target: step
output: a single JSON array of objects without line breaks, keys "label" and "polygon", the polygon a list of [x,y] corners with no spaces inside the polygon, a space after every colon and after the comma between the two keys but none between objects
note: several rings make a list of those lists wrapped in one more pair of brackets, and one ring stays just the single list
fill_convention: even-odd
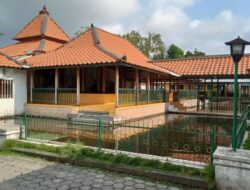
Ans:
[{"label": "step", "polygon": [[79,111],[79,114],[93,115],[103,116],[104,115],[109,115],[109,112],[105,112],[95,111]]},{"label": "step", "polygon": [[[70,123],[74,124],[83,125],[89,125],[87,126],[91,125],[95,126],[99,125],[99,118],[98,120],[94,119],[80,118],[73,118]],[[104,121],[102,118],[101,122],[102,126],[108,126],[112,124],[113,124],[113,120],[109,120],[105,119]]]}]

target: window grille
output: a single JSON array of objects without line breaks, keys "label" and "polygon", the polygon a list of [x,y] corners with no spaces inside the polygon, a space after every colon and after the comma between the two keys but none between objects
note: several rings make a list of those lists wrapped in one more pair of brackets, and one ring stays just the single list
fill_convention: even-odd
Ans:
[{"label": "window grille", "polygon": [[0,99],[4,99],[13,98],[13,81],[11,80],[0,79]]}]

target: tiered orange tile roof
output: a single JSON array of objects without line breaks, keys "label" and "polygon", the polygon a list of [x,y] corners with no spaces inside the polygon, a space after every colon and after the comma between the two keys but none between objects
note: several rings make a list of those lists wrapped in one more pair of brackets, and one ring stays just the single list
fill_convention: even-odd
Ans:
[{"label": "tiered orange tile roof", "polygon": [[[234,74],[234,65],[232,59],[230,55],[220,55],[216,56],[210,56],[196,57],[181,59],[173,59],[157,61],[152,61],[152,63],[158,66],[169,70],[183,76],[205,76],[207,77],[216,75],[219,76],[233,76]],[[248,71],[250,68],[250,55],[245,55],[240,62],[239,65],[238,71],[239,75],[249,75]]]},{"label": "tiered orange tile roof", "polygon": [[67,35],[55,22],[49,15],[49,13],[46,8],[45,5],[43,8],[36,17],[32,20],[18,33],[14,39],[17,40],[22,41],[20,40],[25,39],[33,37],[43,37],[52,38],[59,41],[65,42],[69,40],[70,39]]},{"label": "tiered orange tile roof", "polygon": [[0,69],[1,67],[14,68],[20,68],[22,67],[20,63],[17,61],[11,58],[11,57],[0,51]]},{"label": "tiered orange tile roof", "polygon": [[117,35],[110,33],[98,28],[96,28],[92,25],[90,29],[85,32],[74,39],[70,41],[56,50],[52,52],[47,53],[43,55],[39,55],[26,59],[27,63],[32,67],[56,67],[73,65],[102,64],[106,64],[110,63],[115,64],[133,65],[137,67],[172,75],[179,76],[174,73],[150,63],[148,58],[130,43],[123,38]]},{"label": "tiered orange tile roof", "polygon": [[50,16],[45,6],[44,6],[37,16],[32,20],[18,33],[14,39],[20,41],[16,43],[2,48],[0,50],[13,57],[18,56],[35,54],[37,52],[47,52],[52,51],[60,47],[61,45],[70,40],[66,33],[60,28]]}]

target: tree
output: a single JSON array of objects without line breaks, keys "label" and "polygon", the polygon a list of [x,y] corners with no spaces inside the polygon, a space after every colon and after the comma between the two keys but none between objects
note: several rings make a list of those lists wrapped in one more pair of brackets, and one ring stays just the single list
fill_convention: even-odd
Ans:
[{"label": "tree", "polygon": [[183,58],[184,56],[184,51],[180,48],[177,46],[173,44],[171,45],[170,46],[167,51],[168,58],[171,59],[176,59]]},{"label": "tree", "polygon": [[137,31],[132,30],[131,32],[124,35],[122,36],[129,41],[141,51],[148,57],[153,59],[155,60],[164,59],[166,54],[166,50],[165,45],[161,38],[161,35],[159,34],[151,33],[149,32],[147,36],[141,36],[141,34]]},{"label": "tree", "polygon": [[123,34],[123,38],[127,39],[128,41],[138,48],[138,49],[143,50],[143,38],[139,32],[134,30],[131,31],[131,32],[124,35]]},{"label": "tree", "polygon": [[205,52],[199,51],[195,48],[194,52],[188,51],[186,52],[185,56],[186,58],[190,57],[199,56],[204,56],[207,54],[203,53]]},{"label": "tree", "polygon": [[76,36],[78,36],[83,33],[91,27],[88,27],[84,26],[86,27],[81,26],[79,30],[73,34]]}]

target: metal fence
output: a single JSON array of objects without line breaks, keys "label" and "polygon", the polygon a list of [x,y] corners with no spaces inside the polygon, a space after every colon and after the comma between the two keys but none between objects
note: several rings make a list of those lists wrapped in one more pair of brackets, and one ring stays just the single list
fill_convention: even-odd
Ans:
[{"label": "metal fence", "polygon": [[239,148],[241,147],[244,137],[246,129],[247,129],[247,121],[250,117],[250,106],[247,106],[238,119],[236,131],[236,138],[235,136],[236,142],[236,147]]},{"label": "metal fence", "polygon": [[183,118],[172,121],[165,121],[161,119],[152,120],[148,119],[140,120],[128,120],[117,124],[111,123],[107,125],[101,118],[99,120],[91,121],[84,121],[76,122],[65,119],[54,118],[50,117],[43,117],[28,115],[22,115],[4,119],[7,122],[12,122],[20,125],[22,133],[21,138],[34,141],[51,142],[60,142],[81,143],[88,146],[110,149],[117,151],[124,151],[134,153],[139,153],[148,156],[159,156],[171,159],[176,159],[185,161],[206,163],[212,161],[212,155],[217,145],[226,146],[230,146],[231,142],[230,130],[226,126],[231,127],[231,119],[227,120],[215,118],[187,117],[183,116]]},{"label": "metal fence", "polygon": [[[197,111],[202,112],[212,112],[225,113],[232,114],[233,112],[233,97],[208,97],[206,98],[198,101]],[[238,114],[241,114],[246,108],[250,103],[250,100],[244,99],[246,98],[242,98],[238,100]]]},{"label": "metal fence", "polygon": [[122,105],[134,105],[151,103],[156,102],[164,102],[166,99],[166,91],[161,89],[148,89],[150,90],[142,89],[136,89],[120,88],[119,91],[119,104]]}]

